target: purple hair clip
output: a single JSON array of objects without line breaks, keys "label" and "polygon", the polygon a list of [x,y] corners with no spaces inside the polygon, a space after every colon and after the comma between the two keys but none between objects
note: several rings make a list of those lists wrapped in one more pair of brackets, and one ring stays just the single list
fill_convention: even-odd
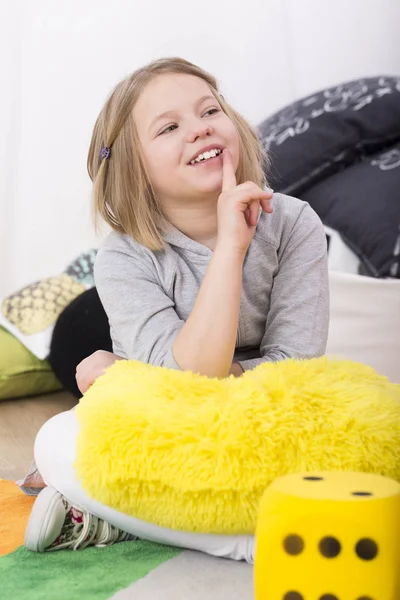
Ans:
[{"label": "purple hair clip", "polygon": [[111,148],[109,147],[102,147],[100,152],[101,158],[106,159],[108,159],[110,156],[111,152]]}]

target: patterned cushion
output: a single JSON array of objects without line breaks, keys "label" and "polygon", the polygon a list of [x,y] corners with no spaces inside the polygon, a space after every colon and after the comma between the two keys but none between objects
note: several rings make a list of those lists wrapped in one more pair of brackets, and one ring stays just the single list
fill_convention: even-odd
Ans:
[{"label": "patterned cushion", "polygon": [[11,333],[40,360],[46,359],[49,353],[51,338],[55,322],[66,306],[75,298],[94,285],[93,276],[93,267],[96,251],[92,250],[79,256],[67,267],[65,272],[58,276],[46,278],[28,285],[21,289],[0,300],[0,325]]},{"label": "patterned cushion", "polygon": [[389,77],[383,76],[362,79],[348,82],[333,88],[329,88],[296,101],[265,120],[259,127],[261,140],[271,159],[272,165],[268,177],[272,186],[279,192],[295,195],[299,195],[311,186],[355,161],[364,154],[375,153],[400,140],[400,77]]},{"label": "patterned cushion", "polygon": [[338,232],[360,260],[360,274],[384,278],[400,278],[400,205],[399,201],[400,177],[400,77],[386,77],[382,76],[357,80],[313,94],[294,103],[272,116],[260,125],[260,134],[263,144],[270,156],[272,165],[269,180],[278,191],[299,196],[310,204],[325,224]]}]

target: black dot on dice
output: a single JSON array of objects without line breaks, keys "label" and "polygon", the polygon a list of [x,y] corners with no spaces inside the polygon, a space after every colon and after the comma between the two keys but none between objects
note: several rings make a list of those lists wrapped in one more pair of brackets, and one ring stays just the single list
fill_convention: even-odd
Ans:
[{"label": "black dot on dice", "polygon": [[314,476],[306,476],[302,479],[309,481],[322,481],[323,479],[322,477]]},{"label": "black dot on dice", "polygon": [[293,556],[298,555],[303,551],[304,547],[304,541],[300,536],[296,535],[288,535],[284,540],[283,544],[285,551],[289,554]]},{"label": "black dot on dice", "polygon": [[322,596],[321,596],[319,600],[339,600],[337,596],[330,594],[326,594]]},{"label": "black dot on dice", "polygon": [[336,538],[332,537],[325,537],[320,541],[319,545],[319,549],[322,555],[327,558],[334,558],[340,554],[341,548],[341,544]]},{"label": "black dot on dice", "polygon": [[304,600],[302,595],[299,593],[295,591],[289,591],[284,595],[283,600]]},{"label": "black dot on dice", "polygon": [[364,597],[360,597],[356,600],[372,600],[372,598],[371,597],[363,596]]},{"label": "black dot on dice", "polygon": [[364,491],[356,491],[351,493],[353,494],[351,495],[358,496],[370,496],[374,495],[370,492]]},{"label": "black dot on dice", "polygon": [[377,556],[378,552],[378,547],[374,540],[367,538],[362,538],[357,544],[355,549],[358,557],[364,560],[373,560]]}]

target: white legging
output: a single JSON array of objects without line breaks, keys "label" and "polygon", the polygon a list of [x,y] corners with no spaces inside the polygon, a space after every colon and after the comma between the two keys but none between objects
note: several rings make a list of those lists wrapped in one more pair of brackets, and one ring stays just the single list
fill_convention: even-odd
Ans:
[{"label": "white legging", "polygon": [[203,552],[211,555],[245,561],[253,564],[254,554],[254,536],[222,535],[192,533],[177,531],[160,527],[140,520],[115,510],[91,498],[85,493],[77,479],[73,468],[76,452],[76,442],[79,426],[75,412],[71,410],[57,415],[45,423],[38,433],[35,443],[35,458],[36,464],[46,484],[53,487],[66,497],[70,503],[104,520],[126,532],[143,539],[164,544]]}]

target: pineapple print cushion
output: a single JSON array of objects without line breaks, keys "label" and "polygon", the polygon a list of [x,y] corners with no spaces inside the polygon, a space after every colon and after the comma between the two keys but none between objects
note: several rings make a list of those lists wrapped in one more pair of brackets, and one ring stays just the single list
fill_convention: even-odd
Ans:
[{"label": "pineapple print cushion", "polygon": [[40,359],[45,359],[49,353],[52,333],[56,320],[66,306],[86,290],[94,286],[93,269],[96,251],[93,249],[88,252],[80,255],[71,263],[61,275],[47,278],[31,284],[4,298],[0,305],[0,324],[16,337],[34,354]]}]

